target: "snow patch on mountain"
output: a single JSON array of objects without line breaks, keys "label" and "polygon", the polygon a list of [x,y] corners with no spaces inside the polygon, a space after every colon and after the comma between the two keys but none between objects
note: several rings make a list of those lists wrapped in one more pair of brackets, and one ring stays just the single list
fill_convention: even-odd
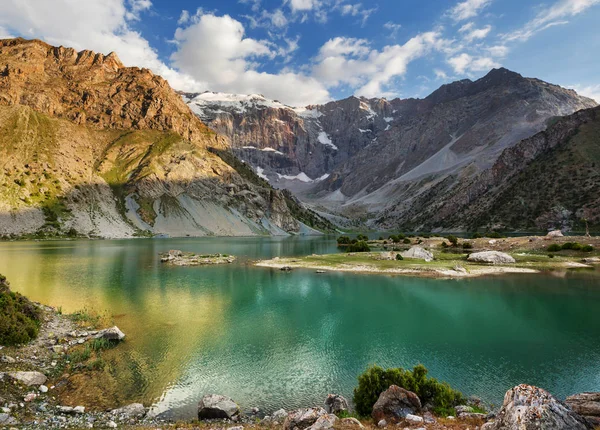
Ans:
[{"label": "snow patch on mountain", "polygon": [[334,150],[338,150],[338,146],[334,145],[331,139],[327,134],[326,132],[322,131],[321,131],[318,136],[318,142],[322,144],[330,147],[334,149]]}]

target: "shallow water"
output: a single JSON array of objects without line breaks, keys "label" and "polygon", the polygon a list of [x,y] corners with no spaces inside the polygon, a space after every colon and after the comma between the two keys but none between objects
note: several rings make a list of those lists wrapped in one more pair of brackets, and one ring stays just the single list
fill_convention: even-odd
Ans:
[{"label": "shallow water", "polygon": [[[561,397],[581,391],[600,391],[600,278],[598,270],[563,274],[505,276],[464,280],[443,280],[336,273],[318,274],[300,269],[289,273],[247,265],[249,259],[336,252],[334,238],[194,238],[115,241],[0,242],[0,272],[9,278],[12,288],[36,300],[71,312],[85,308],[109,313],[127,336],[127,341],[114,351],[128,370],[120,382],[123,399],[156,404],[159,411],[171,410],[177,417],[192,418],[199,398],[208,392],[229,395],[245,409],[258,405],[263,411],[321,404],[328,393],[336,391],[350,398],[358,375],[370,364],[411,367],[422,362],[436,378],[444,380],[469,395],[476,395],[498,406],[506,390],[520,382],[538,385]],[[158,253],[171,249],[206,253],[221,252],[239,256],[238,263],[215,267],[167,267],[158,262]]]}]

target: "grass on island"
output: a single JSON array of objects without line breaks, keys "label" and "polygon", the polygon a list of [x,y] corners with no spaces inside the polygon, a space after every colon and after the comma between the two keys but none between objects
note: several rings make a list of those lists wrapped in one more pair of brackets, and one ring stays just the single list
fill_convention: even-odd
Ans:
[{"label": "grass on island", "polygon": [[10,290],[9,284],[4,276],[0,274],[0,345],[5,346],[12,346],[26,343],[36,338],[38,334],[42,319],[42,312],[40,308],[23,296]]}]

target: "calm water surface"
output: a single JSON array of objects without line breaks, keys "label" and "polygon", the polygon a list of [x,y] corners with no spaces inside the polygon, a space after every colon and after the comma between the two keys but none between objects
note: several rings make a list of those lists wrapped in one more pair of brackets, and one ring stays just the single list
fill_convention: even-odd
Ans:
[{"label": "calm water surface", "polygon": [[[350,397],[358,375],[370,364],[410,367],[422,362],[432,375],[471,395],[476,395],[499,405],[507,388],[525,382],[543,387],[560,397],[583,391],[600,391],[600,277],[598,271],[548,275],[526,275],[467,280],[436,280],[400,277],[329,273],[322,275],[300,270],[289,273],[247,265],[249,259],[336,252],[334,238],[192,238],[188,239],[147,239],[118,241],[0,242],[0,271],[10,279],[12,288],[36,300],[71,312],[86,308],[109,313],[127,336],[127,341],[115,351],[128,368],[121,382],[124,399],[156,404],[158,411],[172,410],[180,418],[192,417],[202,394],[217,393],[231,396],[245,409],[258,405],[263,411],[321,404],[327,393],[338,392]],[[221,252],[239,256],[235,265],[193,268],[163,266],[158,260],[158,253],[172,249],[205,253]]]}]

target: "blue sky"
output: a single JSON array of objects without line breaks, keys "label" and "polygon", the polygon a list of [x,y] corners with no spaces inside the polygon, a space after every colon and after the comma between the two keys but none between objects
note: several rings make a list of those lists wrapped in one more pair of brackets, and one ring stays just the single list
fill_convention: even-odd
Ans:
[{"label": "blue sky", "polygon": [[217,91],[239,93],[259,93],[291,105],[319,103],[352,95],[396,97],[424,97],[444,83],[459,79],[481,77],[493,67],[503,66],[527,76],[534,77],[575,89],[600,101],[600,0],[379,0],[232,0],[3,0],[0,5],[0,37],[38,37],[52,44],[105,52],[115,51],[126,65],[147,67],[166,78],[174,88],[189,91]]}]

